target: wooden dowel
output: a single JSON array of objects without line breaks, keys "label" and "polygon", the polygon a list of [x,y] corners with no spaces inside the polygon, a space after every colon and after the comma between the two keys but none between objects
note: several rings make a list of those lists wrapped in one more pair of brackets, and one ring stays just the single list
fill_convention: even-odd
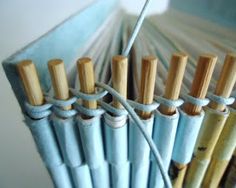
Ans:
[{"label": "wooden dowel", "polygon": [[[112,60],[112,84],[114,89],[122,96],[126,99],[127,97],[127,85],[128,67],[128,61],[126,57],[119,55],[115,56],[114,56]],[[116,108],[123,108],[123,106],[117,100],[113,98],[113,106]]]},{"label": "wooden dowel", "polygon": [[[86,57],[79,59],[77,62],[77,66],[79,74],[79,78],[80,84],[81,92],[88,94],[94,94],[95,92],[95,86],[94,75],[93,64],[91,59],[87,57]],[[92,101],[83,100],[83,106],[90,109],[96,109],[97,107],[97,102],[96,100]]]},{"label": "wooden dowel", "polygon": [[[216,56],[208,54],[207,54],[200,56],[193,81],[193,82],[190,93],[188,94],[190,95],[197,98],[201,98],[201,99],[205,98],[208,88],[213,72],[215,64],[216,64],[217,58]],[[180,188],[183,186],[183,182],[186,172],[187,166],[189,165],[185,164],[174,163],[172,164],[172,168],[177,169],[178,174],[176,178],[174,179],[172,183],[174,188]],[[185,103],[184,108],[184,110],[187,114],[192,115],[197,115],[201,112],[201,107],[194,105],[190,103]]]},{"label": "wooden dowel", "polygon": [[[190,93],[188,94],[190,95],[197,98],[204,99],[206,95],[213,72],[217,59],[217,57],[213,55],[209,54],[203,54],[205,55],[201,55],[198,61],[198,63],[195,74],[191,89]],[[184,110],[187,114],[191,115],[195,115],[199,114],[202,108],[200,106],[194,105],[190,103],[186,103],[184,106]]]},{"label": "wooden dowel", "polygon": [[37,73],[35,66],[32,62],[31,60],[22,60],[17,66],[19,73],[25,89],[26,94],[28,98],[30,104],[35,106],[40,105],[42,105],[44,102],[43,92],[42,91]]},{"label": "wooden dowel", "polygon": [[[145,56],[144,58],[143,56],[142,63],[141,78],[140,91],[139,102],[143,104],[150,104],[153,102],[153,98],[155,85],[156,74],[157,58],[153,56]],[[149,112],[140,111],[139,114],[139,116],[143,119],[147,119],[151,117],[151,113]]]},{"label": "wooden dowel", "polygon": [[[231,158],[232,158],[233,154],[236,144],[236,114],[235,110],[231,110],[226,122],[225,123],[219,137],[218,138],[214,148],[214,151],[212,152],[211,161],[208,168],[207,169],[205,176],[203,180],[202,187],[218,187],[219,184]],[[213,130],[212,127],[209,129]],[[210,148],[207,146],[206,144],[207,148]],[[215,124],[214,127],[215,129]]]},{"label": "wooden dowel", "polygon": [[[179,97],[181,86],[183,78],[186,65],[188,56],[186,54],[180,53],[176,53],[172,56],[171,60],[167,78],[165,91],[164,96],[164,98],[172,100],[177,100]],[[167,115],[171,115],[175,113],[176,108],[174,107],[169,107],[164,105],[160,105],[160,112]]]},{"label": "wooden dowel", "polygon": [[[62,60],[60,59],[53,59],[48,62],[48,67],[50,74],[54,91],[54,97],[57,99],[61,100],[65,100],[69,99],[69,90],[68,83],[65,70],[64,64]],[[65,110],[69,110],[71,109],[71,105],[62,108]]]},{"label": "wooden dowel", "polygon": [[[218,81],[216,86],[215,95],[221,96],[227,98],[229,97],[231,93],[235,83],[236,79],[236,54],[227,54],[225,58],[224,64],[220,74],[220,77]],[[212,102],[208,105],[213,109],[221,111],[224,111],[226,107],[225,105],[219,104],[215,102]]]}]

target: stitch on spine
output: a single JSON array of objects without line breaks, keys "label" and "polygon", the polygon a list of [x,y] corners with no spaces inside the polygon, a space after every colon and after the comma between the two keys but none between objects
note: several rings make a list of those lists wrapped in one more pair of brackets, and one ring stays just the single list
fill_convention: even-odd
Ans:
[{"label": "stitch on spine", "polygon": [[111,113],[115,115],[115,116],[119,116],[128,115],[128,112],[124,109],[119,109],[112,106],[111,103],[109,104],[101,100],[98,101],[98,102],[102,107],[102,108]]},{"label": "stitch on spine", "polygon": [[154,96],[154,99],[157,103],[162,104],[169,107],[177,107],[181,106],[184,102],[182,99],[174,100],[167,99],[162,96]]},{"label": "stitch on spine", "polygon": [[82,114],[93,117],[94,116],[99,116],[105,113],[105,110],[101,108],[98,107],[97,109],[89,109],[85,107],[78,103],[74,103],[76,104],[74,105],[77,110]]},{"label": "stitch on spine", "polygon": [[79,98],[85,100],[89,101],[98,100],[104,97],[108,92],[104,90],[105,91],[100,91],[94,94],[86,94],[82,92],[78,91],[77,91],[74,89],[70,88],[70,90],[74,96],[75,95],[79,100]]},{"label": "stitch on spine", "polygon": [[77,113],[77,111],[73,109],[71,110],[64,110],[55,106],[52,108],[52,109],[55,114],[60,117],[65,118],[69,118],[75,116]]},{"label": "stitch on spine", "polygon": [[58,107],[65,107],[69,105],[71,105],[76,102],[77,98],[76,97],[72,97],[66,100],[60,100],[50,96],[49,94],[45,94],[45,99],[47,102],[52,104]]},{"label": "stitch on spine", "polygon": [[25,105],[26,111],[29,115],[32,118],[39,119],[44,118],[50,115],[51,114],[51,110],[50,110],[52,106],[52,104],[46,104],[39,106],[34,106],[30,104],[27,102],[25,102]]},{"label": "stitch on spine", "polygon": [[235,100],[235,98],[233,97],[226,98],[221,96],[216,95],[212,93],[210,93],[209,92],[208,97],[211,101],[217,102],[216,103],[225,105],[229,105],[233,104],[233,103]]},{"label": "stitch on spine", "polygon": [[127,100],[127,103],[135,109],[138,110],[147,112],[151,112],[158,108],[159,104],[160,103],[154,102],[151,104],[142,104],[135,101]]},{"label": "stitch on spine", "polygon": [[[79,99],[90,101],[98,100],[103,98],[108,92],[104,90],[102,91],[100,91],[94,94],[86,94],[82,92],[78,91],[77,91],[74,89],[70,88],[70,90],[72,93],[74,95]],[[89,116],[99,116],[105,113],[105,110],[101,108],[93,109],[89,109],[83,106],[77,102],[73,104],[77,110],[82,114]]]},{"label": "stitch on spine", "polygon": [[209,103],[209,99],[205,98],[205,99],[196,98],[188,94],[184,94],[186,95],[183,95],[183,97],[185,100],[185,101],[193,104],[199,106],[205,106]]},{"label": "stitch on spine", "polygon": [[45,97],[46,101],[54,106],[52,106],[52,111],[58,116],[64,118],[69,118],[77,114],[77,111],[73,109],[69,110],[65,110],[61,107],[66,107],[75,103],[77,99],[76,97],[73,97],[67,100],[63,100],[55,99],[56,98],[49,96],[51,95],[46,94]]}]

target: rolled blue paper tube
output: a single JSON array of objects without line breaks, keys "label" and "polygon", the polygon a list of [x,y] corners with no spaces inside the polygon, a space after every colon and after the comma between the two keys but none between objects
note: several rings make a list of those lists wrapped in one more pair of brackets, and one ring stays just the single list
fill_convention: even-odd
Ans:
[{"label": "rolled blue paper tube", "polygon": [[54,186],[57,188],[73,188],[73,186],[71,182],[70,176],[68,172],[68,170],[65,164],[60,164],[62,165],[48,167],[48,170],[52,178]]},{"label": "rolled blue paper tube", "polygon": [[110,165],[111,179],[111,183],[113,188],[128,188],[129,186],[129,172],[128,151],[128,138],[127,121],[127,117],[126,115],[122,116],[115,116],[117,117],[112,116],[107,113],[104,116],[105,134],[106,154],[106,158],[108,162]]},{"label": "rolled blue paper tube", "polygon": [[[145,139],[143,135],[132,119],[130,117],[129,126],[129,159],[131,163],[131,187],[140,188],[147,187],[148,179],[149,168],[150,150],[149,146]],[[154,119],[153,114],[152,117],[146,120],[142,120],[148,133],[152,136],[152,132]]]},{"label": "rolled blue paper tube", "polygon": [[204,111],[201,111],[201,114],[192,116],[185,113],[184,111],[180,110],[180,117],[177,130],[175,142],[172,156],[172,160],[178,163],[183,164],[188,164],[191,160],[194,148],[197,138],[203,119],[205,114]]},{"label": "rolled blue paper tube", "polygon": [[83,165],[76,167],[70,168],[74,184],[76,188],[93,188],[92,183],[92,181],[89,169],[87,164],[83,164]]},{"label": "rolled blue paper tube", "polygon": [[51,176],[55,187],[62,188],[68,188],[72,187],[71,181],[66,167],[63,163],[56,139],[54,134],[50,122],[49,124],[48,117],[37,120],[32,119],[25,115],[25,121],[30,129],[36,145],[37,149]]},{"label": "rolled blue paper tube", "polygon": [[104,152],[102,135],[101,126],[101,118],[102,117],[98,116],[88,119],[82,119],[79,115],[78,120],[78,124],[82,144],[84,153],[85,159],[90,169],[96,169],[103,165],[104,159]]},{"label": "rolled blue paper tube", "polygon": [[147,163],[132,163],[131,166],[131,180],[130,185],[131,183],[131,188],[146,188],[148,185],[149,170],[149,166],[150,166],[149,162]]},{"label": "rolled blue paper tube", "polygon": [[122,116],[114,117],[106,113],[104,116],[105,131],[106,159],[110,164],[114,164],[115,165],[125,163],[128,161],[128,145],[127,120],[127,116]]},{"label": "rolled blue paper tube", "polygon": [[79,136],[79,132],[78,127],[77,127],[73,117],[65,119],[63,119],[54,115],[52,118],[53,123],[59,143],[63,156],[65,164],[69,167],[76,167],[82,165],[84,159],[82,151],[82,145]]},{"label": "rolled blue paper tube", "polygon": [[[129,119],[129,161],[132,163],[144,163],[149,162],[150,151],[150,147],[149,146],[143,135],[139,129],[136,125],[134,121],[130,118]],[[152,117],[146,120],[142,120],[148,133],[151,135],[152,135],[153,125],[154,120],[154,116],[152,114]]]},{"label": "rolled blue paper tube", "polygon": [[27,116],[25,116],[25,120],[31,132],[34,139],[35,143],[43,161],[47,167],[60,165],[63,163],[62,159],[53,130],[52,131],[52,126],[49,122],[47,117],[38,120],[32,119]]},{"label": "rolled blue paper tube", "polygon": [[[155,113],[155,118],[153,130],[153,138],[158,150],[159,150],[164,166],[164,167],[167,172],[170,164],[174,143],[177,127],[178,126],[179,114],[178,110],[175,111],[177,112],[173,115],[165,115],[160,112],[160,111],[156,110]],[[162,176],[158,167],[156,163],[153,155],[151,153],[151,161],[152,159],[150,171],[149,187],[152,188],[163,188],[164,186],[164,182]]]},{"label": "rolled blue paper tube", "polygon": [[93,188],[110,188],[111,186],[110,187],[109,171],[109,166],[107,162],[106,161],[102,161],[104,162],[99,166],[101,167],[90,169],[91,176],[92,178]]},{"label": "rolled blue paper tube", "polygon": [[120,164],[113,165],[113,164],[110,165],[111,171],[111,187],[114,188],[129,188],[130,172],[130,164],[127,160],[127,162]]}]

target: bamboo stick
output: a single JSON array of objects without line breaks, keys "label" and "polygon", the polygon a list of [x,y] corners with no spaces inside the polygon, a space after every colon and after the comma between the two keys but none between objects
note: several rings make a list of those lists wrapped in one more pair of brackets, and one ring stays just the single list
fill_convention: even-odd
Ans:
[{"label": "bamboo stick", "polygon": [[[231,93],[235,83],[236,79],[236,54],[227,54],[225,58],[225,61],[222,70],[220,74],[220,77],[216,86],[215,95],[220,96],[227,98],[229,97]],[[211,108],[216,110],[223,111],[225,110],[226,106],[212,101],[209,105]]]},{"label": "bamboo stick", "polygon": [[[204,99],[206,95],[213,72],[215,64],[216,64],[217,57],[213,55],[209,54],[203,54],[205,55],[201,55],[198,61],[198,65],[197,65],[195,74],[190,93],[188,94],[194,97]],[[187,165],[185,164],[173,163],[175,169],[176,167],[178,175],[177,178],[174,179],[172,183],[174,188],[180,188],[182,187],[187,168]],[[184,108],[184,110],[187,114],[192,115],[197,115],[200,113],[202,108],[199,106],[194,105],[190,103],[185,103]]]},{"label": "bamboo stick", "polygon": [[204,188],[205,187],[213,187],[211,188],[218,187],[218,186],[223,175],[232,156],[236,145],[236,111],[232,110],[226,122],[222,131],[215,147],[214,150],[211,161],[205,176],[202,184]]},{"label": "bamboo stick", "polygon": [[[112,60],[112,84],[114,89],[122,96],[126,99],[127,97],[127,83],[128,77],[127,79],[128,73],[128,62],[127,57],[122,56],[120,55],[116,55],[118,56],[114,56]],[[114,97],[113,99],[113,106],[116,108],[123,108],[123,107]]]},{"label": "bamboo stick", "polygon": [[[79,78],[80,84],[81,92],[88,94],[94,94],[95,92],[95,88],[94,73],[92,61],[90,58],[86,57],[82,58],[77,61],[77,66],[79,74]],[[96,109],[97,107],[97,101],[89,101],[83,100],[83,106],[90,109]]]},{"label": "bamboo stick", "polygon": [[[56,99],[62,100],[66,100],[69,99],[69,90],[68,83],[65,70],[64,64],[62,60],[60,59],[53,59],[48,62],[48,67],[50,74],[54,91],[54,95]],[[71,109],[71,105],[67,106],[62,108],[65,110],[69,110]]]},{"label": "bamboo stick", "polygon": [[[140,91],[139,102],[143,104],[151,104],[153,101],[154,91],[156,74],[157,58],[153,56],[145,56],[144,58],[143,56],[142,63],[141,78]],[[144,119],[148,119],[151,117],[151,113],[149,112],[139,111],[138,113],[141,118]]]},{"label": "bamboo stick", "polygon": [[[196,70],[194,79],[192,85],[191,90],[189,94],[190,95],[197,98],[204,99],[206,95],[212,75],[217,59],[217,57],[213,55],[209,54],[205,54],[201,56],[200,56]],[[195,115],[199,114],[202,108],[199,106],[194,105],[190,103],[186,103],[184,107],[184,110],[187,114],[191,115]]]},{"label": "bamboo stick", "polygon": [[190,164],[189,165],[187,173],[185,180],[185,186],[191,188],[200,187],[210,161],[213,150],[217,140],[218,140],[220,134],[227,118],[227,114],[225,113],[216,113],[209,108],[206,108],[205,113],[204,119],[201,126],[196,144],[195,145],[194,152],[193,156],[194,156]]},{"label": "bamboo stick", "polygon": [[[197,142],[195,146],[194,157],[190,164],[186,178],[186,186],[190,187],[194,187],[201,184],[212,156],[214,149],[222,131],[224,127],[226,120],[228,116],[225,111],[225,105],[221,105],[217,103],[213,102],[209,104],[209,108],[206,108],[206,112],[203,123],[200,130]],[[235,71],[236,73],[236,59],[229,54],[225,57],[225,62],[222,69],[216,88],[215,94],[228,98],[230,96],[231,92],[236,80]],[[211,181],[206,183],[207,187],[215,183]],[[210,177],[214,179],[219,177],[218,174],[214,174],[216,177]],[[217,169],[221,166],[217,165]],[[211,107],[214,111],[210,110]]]},{"label": "bamboo stick", "polygon": [[[188,56],[186,54],[180,53],[174,53],[171,59],[170,66],[168,73],[165,91],[164,98],[172,100],[177,100],[179,97],[181,86],[183,78],[186,65]],[[175,113],[176,109],[175,107],[169,107],[161,104],[160,107],[160,112],[167,115],[172,115]]]},{"label": "bamboo stick", "polygon": [[32,62],[31,60],[22,60],[17,66],[19,73],[25,89],[26,94],[28,98],[30,104],[35,106],[42,105],[44,102],[43,92],[42,91],[37,73],[35,66]]}]

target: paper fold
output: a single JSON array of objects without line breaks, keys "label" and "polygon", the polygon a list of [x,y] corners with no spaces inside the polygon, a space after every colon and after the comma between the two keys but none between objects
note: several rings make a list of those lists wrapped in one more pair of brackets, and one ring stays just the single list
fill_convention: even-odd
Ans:
[{"label": "paper fold", "polygon": [[[140,188],[147,187],[148,181],[149,168],[150,158],[150,148],[148,144],[143,135],[133,120],[130,117],[129,126],[129,160],[131,163],[131,187]],[[152,117],[147,120],[142,120],[145,126],[146,131],[151,135],[152,135],[153,124],[154,120],[154,116],[152,114]]]},{"label": "paper fold", "polygon": [[105,136],[106,154],[106,158],[110,166],[111,180],[111,184],[113,188],[129,188],[129,172],[128,151],[128,134],[127,115],[114,117],[106,113],[104,116]]},{"label": "paper fold", "polygon": [[[153,138],[158,150],[159,150],[160,155],[161,155],[165,170],[168,171],[171,159],[175,138],[178,123],[179,117],[179,113],[177,109],[175,114],[170,116],[166,115],[163,115],[160,111],[156,110],[155,113],[155,118],[153,130]],[[164,182],[160,171],[158,166],[157,165],[155,160],[153,154],[151,154],[151,164],[150,173],[149,184],[149,188],[160,188],[164,187]]]},{"label": "paper fold", "polygon": [[67,168],[64,164],[61,155],[59,148],[57,144],[57,141],[53,131],[52,126],[49,122],[47,117],[38,120],[32,119],[29,117],[25,115],[25,121],[29,128],[31,132],[35,142],[38,151],[44,163],[47,168],[55,186],[55,187],[62,188],[72,188],[72,184],[70,178]]}]

